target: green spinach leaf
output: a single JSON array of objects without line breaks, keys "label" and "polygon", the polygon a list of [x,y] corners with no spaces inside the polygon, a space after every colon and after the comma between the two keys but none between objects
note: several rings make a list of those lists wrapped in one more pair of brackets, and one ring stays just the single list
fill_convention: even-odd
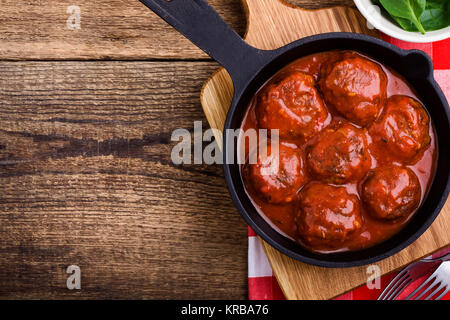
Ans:
[{"label": "green spinach leaf", "polygon": [[409,21],[423,34],[426,32],[420,20],[420,18],[424,12],[426,8],[426,0],[378,0],[381,4],[390,15],[404,28],[410,28]]},{"label": "green spinach leaf", "polygon": [[450,26],[450,0],[427,0],[426,8],[420,19],[423,26],[426,31],[430,31],[442,29]]},{"label": "green spinach leaf", "polygon": [[450,26],[450,0],[372,0],[373,3],[379,5],[386,10],[391,17],[405,30],[415,32],[419,31],[423,33],[426,31],[430,31],[442,29]]}]

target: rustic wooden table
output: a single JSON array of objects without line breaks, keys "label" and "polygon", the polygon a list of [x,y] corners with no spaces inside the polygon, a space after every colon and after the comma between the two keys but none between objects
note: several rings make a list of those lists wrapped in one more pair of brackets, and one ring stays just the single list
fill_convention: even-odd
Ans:
[{"label": "rustic wooden table", "polygon": [[[202,121],[204,129],[208,127],[199,102],[200,86],[219,66],[136,0],[75,0],[22,1],[4,0],[0,17],[0,298],[180,298],[245,299],[247,295],[247,227],[230,200],[219,165],[174,165],[170,158],[172,146],[171,133],[176,128],[193,129],[194,121]],[[242,35],[245,29],[245,18],[239,0],[209,0],[210,4]],[[308,9],[339,4],[352,5],[351,0],[290,0]],[[67,290],[68,265],[78,265],[81,270],[81,290]]]}]

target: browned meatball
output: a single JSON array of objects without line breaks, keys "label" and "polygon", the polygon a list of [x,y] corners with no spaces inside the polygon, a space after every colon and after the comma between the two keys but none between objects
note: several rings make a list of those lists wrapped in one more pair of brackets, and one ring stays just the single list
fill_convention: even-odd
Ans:
[{"label": "browned meatball", "polygon": [[410,168],[391,165],[375,169],[376,170],[370,172],[368,179],[364,182],[362,192],[362,197],[370,213],[376,218],[392,220],[410,214],[416,209],[420,202],[421,196],[421,189],[419,181],[415,173]]},{"label": "browned meatball", "polygon": [[337,184],[341,184],[358,180],[364,177],[371,167],[371,157],[367,149],[367,141],[364,129],[360,129],[348,123],[339,123],[329,127],[319,134],[315,143],[307,147],[307,162],[312,174],[322,181]]},{"label": "browned meatball", "polygon": [[383,106],[386,98],[387,84],[387,76],[381,67],[377,64],[369,60],[353,54],[349,58],[339,61],[324,68],[323,76],[320,82],[320,87],[323,93],[325,101],[348,119],[357,124],[364,126],[369,124],[375,120]]},{"label": "browned meatball", "polygon": [[356,195],[348,193],[345,187],[338,187],[316,182],[312,182],[302,189],[299,195],[299,209],[296,221],[297,222],[299,234],[304,241],[313,246],[338,246],[349,237],[352,233],[361,228],[362,222],[360,211],[360,202]]},{"label": "browned meatball", "polygon": [[307,181],[307,176],[304,167],[304,158],[300,149],[294,144],[281,142],[279,146],[279,151],[277,156],[276,151],[272,152],[270,144],[267,148],[267,157],[259,156],[256,164],[248,164],[247,170],[248,174],[247,179],[251,183],[258,194],[268,202],[273,203],[288,203],[293,201],[298,191]]},{"label": "browned meatball", "polygon": [[314,86],[315,83],[313,77],[300,72],[295,72],[284,78],[281,82],[269,85],[261,94],[258,99],[257,112],[259,127],[267,129],[278,129],[280,137],[287,138],[308,138],[314,135],[327,125],[329,114],[318,92]]},{"label": "browned meatball", "polygon": [[[409,163],[415,160],[415,156],[430,144],[431,140],[429,132],[430,119],[426,111],[419,102],[409,97],[401,95],[397,95],[389,98],[382,116],[370,127],[369,132],[375,145],[375,151],[381,159],[387,160],[391,158]],[[389,157],[385,157],[385,149],[389,150]]]}]

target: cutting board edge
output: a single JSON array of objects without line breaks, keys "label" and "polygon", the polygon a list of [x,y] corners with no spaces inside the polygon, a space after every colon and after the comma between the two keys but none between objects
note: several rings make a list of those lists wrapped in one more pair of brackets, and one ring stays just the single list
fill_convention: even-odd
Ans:
[{"label": "cutting board edge", "polygon": [[[432,255],[436,253],[449,247],[450,243],[449,243],[427,254],[426,254],[400,266],[392,270],[387,271],[381,274],[381,277],[400,270],[411,263],[413,263]],[[336,295],[325,298],[325,300],[332,300],[336,298],[352,291],[361,287],[367,283],[362,282],[354,287]],[[258,239],[261,243],[265,254],[268,256],[271,254],[267,252],[267,247],[271,247],[273,250],[277,250],[271,246],[261,238],[258,235]],[[280,288],[287,300],[300,300],[290,296],[290,294],[286,291],[284,287],[280,285]],[[268,259],[270,265],[273,271],[278,268],[272,264],[274,260]],[[273,274],[277,280],[278,283],[281,283],[278,274],[274,271]],[[376,262],[371,263],[364,265],[358,267],[370,266],[378,263]],[[313,297],[314,298],[303,298],[303,300],[309,299],[314,300],[317,298]],[[397,254],[401,253],[404,249],[397,253]],[[377,261],[379,262],[383,260]]]}]

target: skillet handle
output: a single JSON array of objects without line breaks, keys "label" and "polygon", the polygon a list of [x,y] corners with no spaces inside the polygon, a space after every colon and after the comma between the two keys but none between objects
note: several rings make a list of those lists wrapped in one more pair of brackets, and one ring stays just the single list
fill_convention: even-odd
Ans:
[{"label": "skillet handle", "polygon": [[232,78],[235,89],[235,93],[246,86],[247,83],[255,73],[271,59],[271,51],[257,49],[247,44],[214,10],[205,0],[139,0],[145,5],[182,34],[225,68]]}]

